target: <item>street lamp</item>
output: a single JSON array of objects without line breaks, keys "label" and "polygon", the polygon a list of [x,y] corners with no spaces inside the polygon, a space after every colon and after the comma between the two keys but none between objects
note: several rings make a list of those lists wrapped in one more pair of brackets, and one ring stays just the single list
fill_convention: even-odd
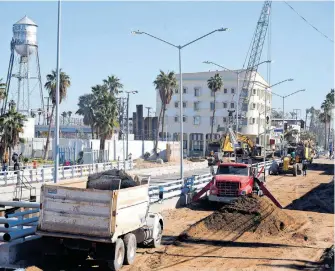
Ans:
[{"label": "street lamp", "polygon": [[57,38],[57,63],[56,68],[57,72],[56,85],[56,103],[55,108],[56,106],[55,122],[56,126],[55,131],[55,140],[54,147],[56,154],[55,152],[54,171],[54,183],[57,183],[58,178],[59,158],[59,131],[60,127],[59,118],[59,113],[60,91],[60,33],[61,11],[61,0],[59,0],[58,3],[58,17]]},{"label": "street lamp", "polygon": [[[128,160],[129,151],[128,153],[129,134],[129,95],[132,94],[136,94],[139,92],[136,90],[132,90],[134,91],[125,91],[125,92],[127,95],[127,112],[126,117],[127,121],[127,125],[126,142],[126,157],[123,158]],[[124,91],[118,91],[121,93]]]},{"label": "street lamp", "polygon": [[176,45],[157,37],[146,32],[140,31],[133,31],[130,33],[135,34],[143,34],[153,38],[171,46],[179,50],[179,63],[180,85],[180,154],[181,158],[180,163],[180,177],[183,181],[184,177],[183,166],[183,111],[183,100],[182,102],[183,94],[183,83],[182,78],[181,57],[181,50],[186,47],[210,35],[216,32],[224,32],[228,30],[228,28],[222,28],[216,29],[194,40],[183,45]]},{"label": "street lamp", "polygon": [[[211,64],[219,67],[230,72],[232,72],[236,74],[237,76],[237,97],[239,97],[239,80],[240,82],[239,75],[243,72],[247,70],[247,69],[235,70],[231,70],[223,66],[213,62],[209,61],[203,61],[204,64]],[[236,132],[238,132],[239,122],[239,102],[237,102],[236,115]],[[248,69],[250,70],[251,70],[265,63],[273,63],[273,61],[269,60],[267,60],[259,63]]]}]

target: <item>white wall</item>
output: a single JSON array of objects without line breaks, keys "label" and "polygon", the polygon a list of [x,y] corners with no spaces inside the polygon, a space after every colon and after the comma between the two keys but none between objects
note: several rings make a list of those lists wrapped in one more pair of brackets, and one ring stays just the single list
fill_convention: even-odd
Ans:
[{"label": "white wall", "polygon": [[[75,148],[75,151],[77,154],[85,148],[92,148],[92,150],[100,150],[100,140],[90,140],[72,139],[60,138],[60,148]],[[46,138],[34,138],[27,141],[19,147],[18,152],[23,153],[23,156],[30,157],[34,152],[34,157],[37,158],[42,157],[43,153],[44,146],[46,142]],[[129,140],[128,152],[132,154],[132,158],[135,159],[142,157],[144,153],[148,152],[152,153],[155,142],[151,141]],[[125,140],[123,149],[123,140],[106,140],[105,145],[105,150],[108,150],[110,160],[116,160],[119,158],[123,161],[123,153],[126,152],[126,142]],[[164,160],[166,156],[166,141],[158,141],[158,151]],[[52,157],[53,144],[53,140],[50,139],[49,153],[49,157]],[[178,142],[173,144],[179,144]]]}]

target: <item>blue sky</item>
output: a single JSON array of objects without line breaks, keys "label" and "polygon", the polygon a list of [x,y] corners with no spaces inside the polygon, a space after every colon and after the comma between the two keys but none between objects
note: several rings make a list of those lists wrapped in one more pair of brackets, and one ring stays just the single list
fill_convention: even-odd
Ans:
[{"label": "blue sky", "polygon": [[[178,71],[178,52],[173,48],[145,36],[134,36],[129,32],[139,29],[168,40],[176,44],[183,44],[219,27],[229,27],[230,32],[215,34],[183,50],[183,72],[204,71],[215,68],[201,63],[205,60],[210,60],[230,68],[241,68],[245,58],[253,35],[263,2],[63,2],[62,9],[61,66],[71,77],[72,84],[66,101],[61,104],[61,111],[76,110],[79,95],[90,92],[90,87],[101,82],[107,76],[113,74],[119,77],[127,90],[138,89],[139,94],[131,99],[131,109],[134,110],[136,104],[155,107],[156,96],[152,82],[160,69]],[[307,92],[303,95],[299,94],[286,101],[287,111],[296,108],[319,107],[326,94],[334,85],[334,44],[325,39],[303,21],[283,2],[272,2],[272,39],[271,54],[274,61],[271,71],[271,82],[274,83],[290,77],[296,80],[272,90],[284,95],[299,89],[306,88]],[[0,10],[4,11],[0,17],[1,38],[0,43],[0,77],[6,78],[10,53],[9,46],[12,35],[12,25],[26,14],[38,24],[38,39],[43,85],[47,73],[56,66],[56,40],[57,2],[0,2]],[[324,33],[334,39],[334,2],[289,2],[294,8]],[[273,98],[273,108],[281,107],[280,99]],[[267,45],[264,45],[262,61],[266,58]],[[266,67],[258,69],[266,79]]]}]

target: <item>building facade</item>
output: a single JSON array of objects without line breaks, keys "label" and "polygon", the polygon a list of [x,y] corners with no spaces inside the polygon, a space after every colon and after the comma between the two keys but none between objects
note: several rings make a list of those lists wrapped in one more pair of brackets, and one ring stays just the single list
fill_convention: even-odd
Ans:
[{"label": "building facade", "polygon": [[[215,112],[213,134],[213,139],[218,139],[225,133],[230,125],[235,130],[234,122],[235,124],[238,101],[237,84],[237,74],[229,71],[208,71],[210,72],[187,73],[183,74],[183,105],[180,104],[180,96],[179,89],[175,90],[170,103],[167,106],[165,122],[168,131],[172,136],[172,140],[178,140],[180,128],[180,121],[184,122],[184,152],[191,154],[196,152],[205,154],[207,143],[210,139],[212,119],[214,107],[214,95],[207,86],[207,80],[218,73],[222,76],[224,86],[216,94]],[[264,132],[265,118],[265,87],[262,85],[268,85],[266,81],[257,73],[255,79],[255,84],[251,94],[247,115],[247,125],[243,125],[239,120],[239,131],[248,136],[256,142],[256,137]],[[271,94],[268,90],[266,98],[267,114],[271,113]],[[156,115],[160,113],[161,103],[159,94],[157,91],[156,102]],[[243,86],[244,72],[241,72],[239,76],[239,88]],[[180,118],[180,106],[183,106],[183,116],[182,120]],[[260,142],[263,140],[260,136]],[[230,120],[234,121],[233,125]],[[176,78],[179,79],[179,74]],[[231,117],[228,116],[231,112]]]}]

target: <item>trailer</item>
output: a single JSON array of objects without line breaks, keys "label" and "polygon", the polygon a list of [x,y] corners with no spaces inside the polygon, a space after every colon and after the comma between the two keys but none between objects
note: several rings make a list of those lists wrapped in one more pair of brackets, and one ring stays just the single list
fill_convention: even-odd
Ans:
[{"label": "trailer", "polygon": [[87,181],[80,180],[53,184],[44,184],[41,189],[41,209],[36,234],[42,236],[48,246],[46,250],[54,254],[65,253],[74,257],[79,253],[85,259],[89,256],[94,259],[106,261],[110,270],[119,270],[125,264],[132,264],[135,260],[137,244],[154,247],[158,247],[161,243],[163,227],[163,217],[158,213],[149,213],[149,183],[128,188],[111,191],[107,190],[87,189]]}]

